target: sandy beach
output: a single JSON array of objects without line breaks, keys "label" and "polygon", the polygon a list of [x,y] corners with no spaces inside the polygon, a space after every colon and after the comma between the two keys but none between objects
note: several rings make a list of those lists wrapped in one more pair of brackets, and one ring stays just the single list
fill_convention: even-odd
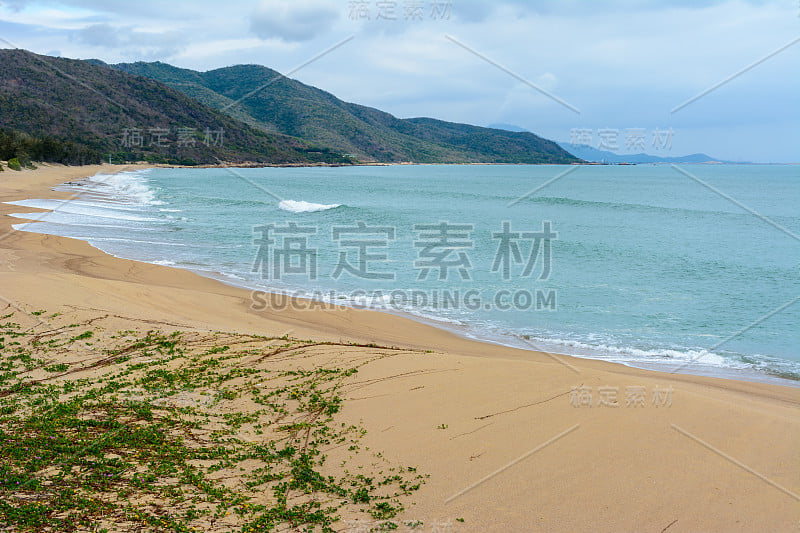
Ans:
[{"label": "sandy beach", "polygon": [[[797,531],[800,520],[800,388],[641,370],[606,362],[514,349],[465,339],[446,331],[399,316],[357,309],[253,311],[250,293],[186,271],[114,258],[81,241],[12,230],[21,220],[4,215],[35,210],[0,203],[0,307],[19,316],[46,309],[46,315],[34,315],[52,326],[91,322],[98,330],[96,343],[109,342],[114,331],[184,331],[197,335],[221,332],[309,341],[298,345],[305,369],[333,364],[359,365],[359,371],[343,382],[343,403],[336,420],[366,428],[361,448],[377,451],[390,463],[412,466],[427,477],[419,489],[404,498],[405,508],[396,523],[422,522],[420,531],[607,531],[612,532]],[[39,198],[64,198],[68,195],[50,190],[54,185],[92,175],[135,168],[131,166],[41,166],[38,170],[0,172],[0,202]],[[75,348],[62,356],[67,364],[86,359],[97,346]],[[353,532],[367,524],[341,521],[334,529]],[[89,366],[76,377],[90,377],[106,370]],[[234,526],[221,520],[207,528],[221,532]]]}]

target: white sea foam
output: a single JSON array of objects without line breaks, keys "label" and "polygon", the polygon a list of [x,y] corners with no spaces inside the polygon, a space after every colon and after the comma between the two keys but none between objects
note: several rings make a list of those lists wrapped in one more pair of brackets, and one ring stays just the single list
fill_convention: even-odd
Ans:
[{"label": "white sea foam", "polygon": [[151,245],[166,246],[186,248],[192,246],[188,244],[176,242],[155,241],[147,240],[140,240],[123,237],[108,237],[86,236],[73,236],[72,238],[83,240],[91,243],[96,241],[99,242],[109,242],[132,243]]},{"label": "white sea foam", "polygon": [[97,174],[84,180],[68,183],[58,188],[62,190],[67,190],[77,194],[81,200],[99,200],[113,203],[126,204],[136,206],[145,206],[160,205],[164,202],[156,201],[156,193],[150,186],[146,176],[150,169],[144,169],[135,171],[123,172],[112,174]]},{"label": "white sea foam", "polygon": [[34,220],[50,221],[68,224],[67,215],[77,216],[140,222],[144,221],[157,222],[159,219],[129,214],[130,210],[123,209],[119,210],[111,209],[106,206],[101,206],[84,203],[47,199],[34,199],[11,202],[7,203],[24,207],[49,210],[45,213],[15,213],[9,216]]},{"label": "white sea foam", "polygon": [[679,348],[643,349],[626,346],[619,346],[602,343],[588,343],[569,339],[542,337],[522,337],[529,339],[529,347],[553,348],[560,353],[565,353],[569,355],[606,359],[618,362],[628,363],[645,362],[678,364],[683,363],[696,363],[706,366],[714,366],[724,368],[748,369],[752,366],[736,359],[723,356],[701,348]]},{"label": "white sea foam", "polygon": [[320,204],[303,201],[287,200],[282,200],[278,205],[279,208],[285,211],[296,213],[305,213],[323,211],[336,208],[341,206],[341,204]]}]

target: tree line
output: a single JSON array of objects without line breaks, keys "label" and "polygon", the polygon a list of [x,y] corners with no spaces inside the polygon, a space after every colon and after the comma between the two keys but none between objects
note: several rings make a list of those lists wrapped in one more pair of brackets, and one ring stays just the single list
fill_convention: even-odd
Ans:
[{"label": "tree line", "polygon": [[96,150],[69,140],[62,140],[52,136],[35,137],[25,133],[8,129],[0,129],[0,160],[9,161],[16,158],[22,166],[29,166],[32,161],[59,163],[67,165],[99,164],[103,159],[102,154]]}]

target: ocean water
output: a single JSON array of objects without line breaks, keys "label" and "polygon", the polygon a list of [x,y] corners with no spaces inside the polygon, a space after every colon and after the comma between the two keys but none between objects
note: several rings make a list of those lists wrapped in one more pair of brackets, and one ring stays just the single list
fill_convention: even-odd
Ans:
[{"label": "ocean water", "polygon": [[[473,337],[511,345],[608,360],[645,368],[761,380],[800,380],[800,175],[794,166],[721,165],[558,166],[408,166],[382,167],[223,169],[152,169],[96,177],[59,186],[79,196],[69,201],[30,199],[16,205],[54,209],[35,223],[15,225],[18,229],[78,238],[116,256],[189,269],[252,289],[409,314]],[[256,291],[252,305],[287,303]]]}]

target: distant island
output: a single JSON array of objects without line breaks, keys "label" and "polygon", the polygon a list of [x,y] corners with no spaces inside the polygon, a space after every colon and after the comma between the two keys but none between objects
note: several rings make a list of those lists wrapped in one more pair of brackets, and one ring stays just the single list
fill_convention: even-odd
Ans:
[{"label": "distant island", "polygon": [[664,163],[693,163],[697,164],[702,163],[743,163],[745,162],[724,161],[713,157],[703,153],[698,153],[681,156],[660,156],[643,153],[629,154],[620,154],[610,151],[593,148],[592,146],[561,142],[559,145],[566,150],[584,160],[597,163],[622,164],[626,163],[631,164]]},{"label": "distant island", "polygon": [[554,142],[528,132],[514,132],[424,118],[400,119],[380,110],[340,100],[331,94],[289,78],[261,65],[240,65],[203,72],[182,69],[161,62],[109,65],[99,60],[79,60],[43,56],[19,49],[0,49],[0,160],[18,160],[24,165],[33,160],[73,164],[139,161],[184,165],[231,164],[333,165],[383,163],[473,163],[570,164],[584,162]]},{"label": "distant island", "polygon": [[[578,144],[566,142],[557,142],[561,147],[582,160],[594,163],[617,164],[694,163],[715,163],[738,164],[748,164],[748,162],[740,162],[720,160],[703,153],[698,153],[681,156],[662,156],[643,153],[627,154],[621,154],[607,150],[601,150],[585,144]],[[513,124],[501,123],[493,123],[487,127],[514,132],[524,132],[529,131]]]}]

